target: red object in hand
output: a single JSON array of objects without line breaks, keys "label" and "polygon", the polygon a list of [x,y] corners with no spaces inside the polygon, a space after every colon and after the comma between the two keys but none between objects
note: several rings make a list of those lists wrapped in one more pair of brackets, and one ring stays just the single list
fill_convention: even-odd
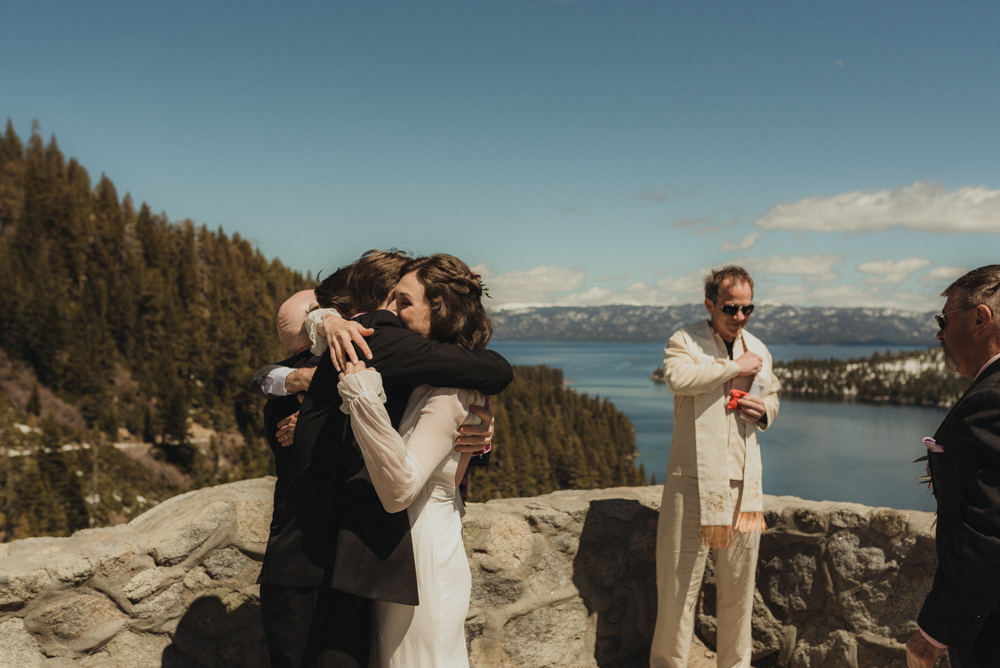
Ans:
[{"label": "red object in hand", "polygon": [[726,408],[730,410],[736,410],[738,407],[738,400],[742,397],[747,396],[747,392],[735,389],[731,389],[731,398],[727,404]]}]

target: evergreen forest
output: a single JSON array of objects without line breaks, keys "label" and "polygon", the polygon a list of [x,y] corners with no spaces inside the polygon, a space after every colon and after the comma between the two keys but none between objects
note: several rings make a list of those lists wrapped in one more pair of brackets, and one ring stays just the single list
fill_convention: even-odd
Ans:
[{"label": "evergreen forest", "polygon": [[969,386],[971,381],[945,368],[944,354],[942,348],[931,348],[926,350],[874,353],[871,357],[847,360],[821,360],[805,359],[774,363],[774,372],[782,384],[781,393],[808,398],[823,399],[837,398],[876,403],[907,404],[948,408],[953,405]]},{"label": "evergreen forest", "polygon": [[[272,473],[272,460],[262,436],[261,400],[246,389],[246,381],[259,366],[287,356],[275,333],[274,316],[280,303],[294,292],[311,286],[313,279],[265,257],[245,239],[186,221],[175,222],[119,193],[104,174],[94,184],[84,166],[63,156],[54,137],[44,143],[37,130],[23,143],[9,120],[0,146],[0,541],[39,535],[66,535],[80,528],[118,523],[173,495],[204,486]],[[555,489],[644,484],[645,474],[633,466],[636,451],[633,426],[612,404],[564,390],[559,370],[518,368],[513,386],[494,400],[497,446],[490,467],[476,470],[472,499],[541,494]]]}]

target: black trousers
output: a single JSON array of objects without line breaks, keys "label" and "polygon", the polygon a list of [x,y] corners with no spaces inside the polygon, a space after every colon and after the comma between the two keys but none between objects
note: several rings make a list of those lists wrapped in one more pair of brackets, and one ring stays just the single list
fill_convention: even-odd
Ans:
[{"label": "black trousers", "polygon": [[372,600],[329,588],[301,588],[262,584],[260,594],[262,621],[272,668],[366,668],[369,660],[374,611]]}]

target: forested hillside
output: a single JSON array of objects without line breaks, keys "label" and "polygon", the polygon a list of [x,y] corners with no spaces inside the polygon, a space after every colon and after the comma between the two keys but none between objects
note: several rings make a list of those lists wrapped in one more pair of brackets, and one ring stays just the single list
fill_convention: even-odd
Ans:
[{"label": "forested hillside", "polygon": [[562,370],[540,367],[514,367],[514,382],[501,394],[494,398],[492,407],[495,417],[495,441],[500,445],[494,451],[489,468],[472,470],[470,500],[483,501],[493,498],[534,496],[561,489],[586,489],[602,487],[645,485],[647,478],[644,468],[635,468],[634,461],[637,453],[634,427],[629,419],[608,400],[599,400],[565,388]]},{"label": "forested hillside", "polygon": [[[34,535],[64,535],[88,525],[121,522],[157,502],[192,488],[263,475],[274,469],[261,432],[261,400],[244,389],[255,369],[286,355],[275,334],[274,315],[280,302],[312,280],[264,256],[243,239],[185,221],[175,223],[118,194],[112,181],[103,175],[95,184],[77,160],[64,158],[53,138],[46,144],[36,132],[23,143],[8,120],[0,150],[0,541]],[[535,494],[561,488],[641,484],[644,478],[631,463],[636,451],[631,423],[611,405],[564,391],[559,371],[521,369],[512,388],[496,402],[498,448],[492,466],[475,480],[475,498]]]},{"label": "forested hillside", "polygon": [[845,398],[878,403],[912,404],[930,406],[950,407],[969,386],[971,381],[945,368],[942,348],[933,348],[928,350],[881,354],[877,352],[869,358],[846,360],[798,360],[774,363],[774,372],[782,382],[782,393],[812,398]]}]

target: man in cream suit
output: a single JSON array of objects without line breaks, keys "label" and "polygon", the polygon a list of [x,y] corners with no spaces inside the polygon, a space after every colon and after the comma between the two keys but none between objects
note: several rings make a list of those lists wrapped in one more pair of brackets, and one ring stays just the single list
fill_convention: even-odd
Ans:
[{"label": "man in cream suit", "polygon": [[778,412],[778,382],[772,372],[772,357],[763,343],[744,329],[753,309],[753,280],[741,267],[726,266],[705,278],[705,303],[710,319],[686,326],[671,337],[664,356],[664,379],[674,398],[674,425],[657,534],[658,613],[650,657],[650,668],[683,668],[687,667],[697,602],[709,549],[713,550],[717,596],[718,642],[718,668],[749,668],[752,654],[751,618],[760,533],[764,530],[760,451],[756,432],[771,427]]}]

